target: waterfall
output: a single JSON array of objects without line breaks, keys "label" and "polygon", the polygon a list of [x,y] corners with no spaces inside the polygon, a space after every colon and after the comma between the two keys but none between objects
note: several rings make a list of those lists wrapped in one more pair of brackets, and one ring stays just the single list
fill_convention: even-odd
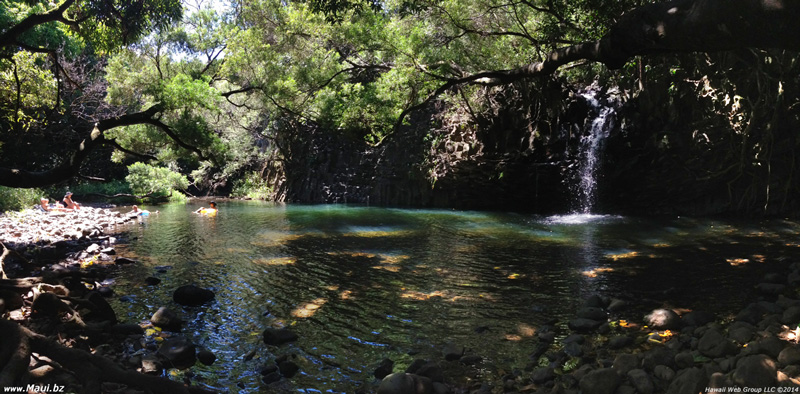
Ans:
[{"label": "waterfall", "polygon": [[590,116],[585,124],[579,147],[576,179],[573,184],[573,192],[576,197],[576,209],[572,212],[582,214],[592,214],[595,205],[597,185],[600,174],[601,161],[605,140],[616,125],[616,118],[615,101],[604,97],[602,99],[597,97],[605,93],[593,86],[581,94],[590,108]]}]

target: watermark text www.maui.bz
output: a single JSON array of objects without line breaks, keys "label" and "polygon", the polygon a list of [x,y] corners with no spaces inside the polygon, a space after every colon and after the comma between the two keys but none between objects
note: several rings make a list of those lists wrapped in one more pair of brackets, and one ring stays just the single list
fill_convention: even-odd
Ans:
[{"label": "watermark text www.maui.bz", "polygon": [[39,385],[30,384],[26,386],[11,386],[3,387],[2,393],[26,393],[30,392],[45,393],[61,393],[65,392],[65,386],[56,384]]}]

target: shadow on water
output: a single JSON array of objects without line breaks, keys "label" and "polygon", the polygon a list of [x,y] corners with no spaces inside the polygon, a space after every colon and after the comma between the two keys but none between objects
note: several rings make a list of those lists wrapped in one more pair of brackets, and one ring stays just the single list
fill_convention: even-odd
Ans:
[{"label": "shadow on water", "polygon": [[[441,349],[449,342],[472,351],[507,370],[526,366],[538,326],[557,318],[562,335],[567,333],[564,324],[587,295],[598,294],[626,299],[643,306],[630,312],[636,320],[643,309],[667,303],[675,307],[713,309],[719,313],[731,313],[766,270],[777,269],[800,249],[792,243],[800,231],[798,223],[784,221],[752,224],[687,219],[657,220],[591,215],[540,217],[513,214],[336,206],[290,206],[248,202],[222,203],[219,216],[211,218],[192,214],[193,206],[168,205],[148,221],[129,229],[130,242],[125,253],[142,259],[142,264],[123,271],[117,290],[125,299],[114,302],[120,316],[134,322],[146,321],[160,305],[177,310],[189,322],[183,333],[216,353],[218,360],[213,366],[195,366],[195,372],[210,385],[240,392],[257,392],[261,386],[258,367],[283,354],[295,354],[303,372],[282,384],[288,390],[303,392],[349,392],[361,382],[372,381],[372,369],[385,357],[404,367],[414,358],[441,359]],[[216,301],[203,307],[182,308],[172,303],[171,292],[187,282],[216,290]],[[279,348],[265,346],[260,335],[266,326],[288,326],[300,334],[299,342]],[[146,276],[156,276],[163,280],[159,286],[143,286]],[[255,349],[257,356],[248,362],[243,357]]]}]

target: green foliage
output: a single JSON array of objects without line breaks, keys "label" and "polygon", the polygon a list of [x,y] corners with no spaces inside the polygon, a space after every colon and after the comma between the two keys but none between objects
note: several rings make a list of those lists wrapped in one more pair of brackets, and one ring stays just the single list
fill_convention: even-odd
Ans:
[{"label": "green foliage", "polygon": [[167,168],[148,165],[140,162],[128,166],[129,175],[125,178],[134,194],[143,196],[150,195],[154,198],[163,198],[181,194],[180,191],[184,190],[188,187],[189,183],[188,179],[183,175]]},{"label": "green foliage", "polygon": [[44,194],[40,189],[11,188],[0,186],[0,212],[16,211],[32,207],[39,203],[39,200]]},{"label": "green foliage", "polygon": [[273,191],[271,186],[261,176],[259,172],[250,172],[235,181],[231,196],[261,200],[268,200],[272,198]]},{"label": "green foliage", "polygon": [[92,182],[80,183],[71,187],[71,191],[78,196],[98,194],[102,195],[131,194],[132,191],[129,183],[123,180],[116,180],[108,182]]}]

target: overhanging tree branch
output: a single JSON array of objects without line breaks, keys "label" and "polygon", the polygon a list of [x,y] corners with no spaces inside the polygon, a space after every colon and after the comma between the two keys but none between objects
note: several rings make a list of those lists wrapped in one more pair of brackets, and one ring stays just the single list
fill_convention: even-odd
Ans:
[{"label": "overhanging tree branch", "polygon": [[452,79],[440,86],[421,102],[406,108],[397,119],[394,129],[400,127],[408,114],[425,106],[442,94],[456,86],[466,84],[498,85],[511,83],[523,79],[552,74],[566,64],[581,60],[600,62],[612,69],[622,68],[633,56],[669,53],[714,52],[746,48],[771,48],[800,50],[800,1],[790,0],[774,0],[770,1],[754,0],[675,0],[667,2],[645,5],[623,15],[606,36],[598,40],[560,48],[550,53],[543,61],[529,64],[515,69],[481,72],[461,78]]}]

